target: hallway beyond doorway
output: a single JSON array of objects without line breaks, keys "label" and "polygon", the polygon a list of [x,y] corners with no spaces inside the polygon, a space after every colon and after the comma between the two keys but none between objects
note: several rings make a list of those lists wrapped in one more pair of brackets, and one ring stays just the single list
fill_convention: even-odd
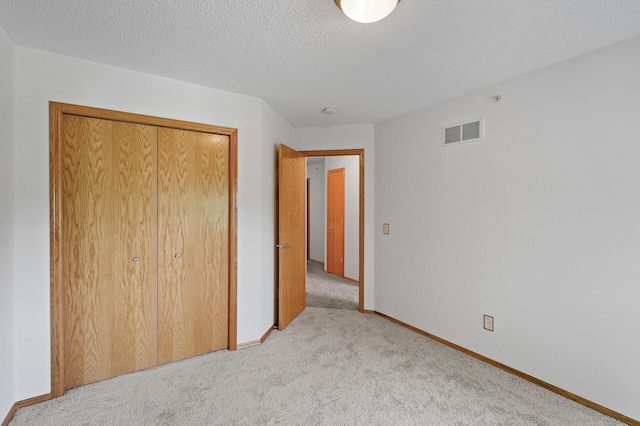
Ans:
[{"label": "hallway beyond doorway", "polygon": [[358,284],[331,274],[324,272],[322,264],[312,261],[307,261],[307,288],[306,305],[309,307],[317,307],[337,309],[341,309],[358,310],[358,302],[359,288]]}]

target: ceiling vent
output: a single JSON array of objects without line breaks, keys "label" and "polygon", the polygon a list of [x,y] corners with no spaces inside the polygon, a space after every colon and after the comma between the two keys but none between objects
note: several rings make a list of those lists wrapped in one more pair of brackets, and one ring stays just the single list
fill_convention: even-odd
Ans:
[{"label": "ceiling vent", "polygon": [[461,123],[443,128],[443,146],[447,146],[481,140],[483,136],[483,119],[477,119],[472,121]]}]

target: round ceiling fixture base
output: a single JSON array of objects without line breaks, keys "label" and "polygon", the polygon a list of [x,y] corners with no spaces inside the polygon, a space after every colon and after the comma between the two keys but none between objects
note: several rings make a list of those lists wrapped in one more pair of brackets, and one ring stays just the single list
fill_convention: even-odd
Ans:
[{"label": "round ceiling fixture base", "polygon": [[395,8],[400,1],[401,0],[334,0],[336,4],[343,12],[348,17],[356,22],[365,23],[371,23],[379,21],[389,15]]}]

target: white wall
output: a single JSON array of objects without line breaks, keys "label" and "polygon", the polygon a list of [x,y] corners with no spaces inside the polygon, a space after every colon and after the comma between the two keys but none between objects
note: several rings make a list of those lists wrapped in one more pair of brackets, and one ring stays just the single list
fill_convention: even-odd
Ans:
[{"label": "white wall", "polygon": [[309,231],[310,236],[309,247],[310,251],[309,255],[310,259],[325,263],[325,232],[326,214],[325,199],[326,201],[325,188],[326,184],[325,179],[325,163],[323,158],[323,162],[312,164],[307,166],[307,177],[310,178],[309,202],[310,206]]},{"label": "white wall", "polygon": [[49,161],[48,104],[49,100],[239,128],[238,181],[238,343],[259,339],[273,323],[273,315],[263,303],[273,292],[273,277],[261,274],[269,263],[265,239],[263,215],[272,202],[264,192],[262,182],[273,177],[273,166],[266,158],[263,162],[262,131],[267,131],[270,141],[280,131],[291,132],[290,127],[280,119],[259,99],[49,53],[18,47],[16,53],[15,111],[16,115],[16,201],[15,253],[16,347],[16,399],[20,400],[50,392],[49,269]]},{"label": "white wall", "polygon": [[[260,321],[256,324],[263,327],[260,336],[267,332],[275,324],[275,294],[276,290],[275,271],[277,251],[274,247],[277,243],[275,223],[276,205],[276,196],[275,187],[278,156],[278,144],[292,145],[294,129],[267,104],[263,100],[262,105],[262,135],[263,139],[262,152],[262,166],[263,170],[261,183],[262,201],[262,261],[260,277],[266,281],[271,280],[271,285],[262,285],[261,298],[254,300],[260,304],[255,306],[256,312],[260,312]],[[268,325],[264,329],[264,324]]]},{"label": "white wall", "polygon": [[[379,311],[628,416],[640,420],[640,351],[638,303],[640,296],[640,134],[637,122],[640,110],[640,37],[537,71],[450,101],[375,125],[376,173],[376,254],[375,259],[376,289],[375,308]],[[484,116],[485,120],[485,141],[441,148],[442,126]],[[495,333],[482,330],[482,314],[495,315]],[[391,224],[391,234],[382,235],[382,223]],[[491,95],[503,95],[501,103],[492,102]]]},{"label": "white wall", "polygon": [[304,150],[365,149],[365,257],[364,261],[365,267],[364,278],[364,308],[371,311],[374,307],[374,288],[375,284],[374,269],[374,187],[374,126],[369,124],[326,127],[311,127],[295,129],[295,149]]},{"label": "white wall", "polygon": [[[324,182],[326,188],[327,182],[327,171],[343,168],[345,169],[345,203],[344,244],[344,276],[359,282],[359,170],[359,156],[335,156],[335,157],[325,157],[325,166],[326,170]],[[326,237],[324,240],[324,259],[326,259]],[[326,210],[327,200],[325,196],[324,210]],[[324,227],[327,228],[326,217]],[[325,188],[325,193],[328,194],[328,190]]]},{"label": "white wall", "polygon": [[15,200],[14,155],[15,146],[14,129],[14,90],[15,68],[15,47],[4,30],[0,27],[0,183],[0,348],[0,401],[0,419],[4,418],[15,401],[14,393],[15,383],[14,367],[15,361],[15,309],[14,305],[15,291],[14,281],[15,275],[14,263],[15,237],[14,227],[15,217]]}]

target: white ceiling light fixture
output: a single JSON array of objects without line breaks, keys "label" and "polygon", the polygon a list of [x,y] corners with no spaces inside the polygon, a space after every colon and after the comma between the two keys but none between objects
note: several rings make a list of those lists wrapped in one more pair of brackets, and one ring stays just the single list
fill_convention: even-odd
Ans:
[{"label": "white ceiling light fixture", "polygon": [[335,0],[336,5],[344,12],[347,17],[357,22],[364,23],[371,23],[379,21],[389,15],[396,7],[400,0]]}]

